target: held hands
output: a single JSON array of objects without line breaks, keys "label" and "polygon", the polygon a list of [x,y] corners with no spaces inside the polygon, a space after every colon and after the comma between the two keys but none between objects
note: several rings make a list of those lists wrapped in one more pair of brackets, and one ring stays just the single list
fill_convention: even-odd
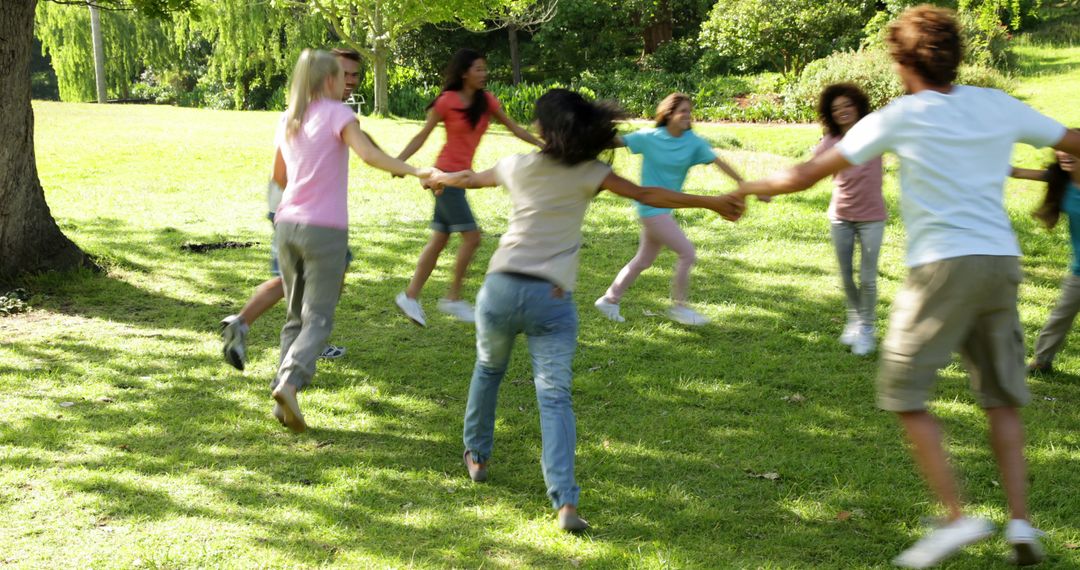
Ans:
[{"label": "held hands", "polygon": [[743,214],[745,210],[745,197],[736,192],[722,195],[711,198],[709,208],[725,219],[733,222],[738,220]]},{"label": "held hands", "polygon": [[438,188],[440,192],[444,186],[465,187],[469,179],[474,173],[472,170],[457,171],[459,172],[446,173],[440,171],[438,176],[434,176],[427,181],[428,185],[433,188]]},{"label": "held hands", "polygon": [[433,167],[417,168],[416,176],[420,179],[422,185],[432,190],[436,196],[441,195],[444,185],[439,182],[440,177],[444,177],[445,173],[438,169]]}]

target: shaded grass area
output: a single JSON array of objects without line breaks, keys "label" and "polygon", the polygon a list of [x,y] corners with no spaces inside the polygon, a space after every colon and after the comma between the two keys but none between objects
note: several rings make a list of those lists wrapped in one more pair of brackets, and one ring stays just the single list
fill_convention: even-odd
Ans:
[{"label": "shaded grass area", "polygon": [[[426,237],[432,199],[410,181],[391,178],[354,162],[350,176],[350,244],[355,254],[332,340],[349,348],[344,359],[321,363],[313,387],[301,396],[312,431],[297,438],[270,419],[267,384],[277,364],[276,337],[284,315],[279,305],[252,328],[249,370],[239,374],[221,362],[216,327],[266,277],[269,234],[262,200],[275,115],[269,114],[35,103],[39,165],[51,208],[67,234],[106,265],[107,274],[47,275],[28,281],[33,312],[0,320],[0,380],[8,389],[0,432],[0,562],[17,567],[308,567],[879,568],[920,533],[919,518],[936,513],[902,444],[893,417],[873,409],[874,360],[854,357],[836,342],[844,315],[825,217],[829,185],[752,208],[737,226],[697,211],[679,215],[699,253],[691,299],[715,324],[686,330],[662,318],[674,257],[666,251],[623,301],[624,325],[607,322],[589,306],[636,249],[637,230],[629,202],[602,195],[588,212],[578,297],[582,330],[574,369],[582,511],[596,529],[580,538],[556,532],[539,469],[540,435],[528,360],[519,342],[501,396],[491,483],[471,485],[460,464],[460,425],[474,356],[472,328],[433,312],[429,329],[416,328],[396,312],[391,297],[404,287]],[[1061,374],[1030,382],[1036,399],[1027,410],[1034,522],[1049,533],[1050,567],[1078,567],[1080,503],[1071,490],[1080,486],[1080,339],[1074,335],[1058,362]],[[968,392],[964,370],[956,362],[943,372],[934,411],[942,416],[972,510],[1001,522],[1006,516],[981,415]],[[1040,196],[1034,184],[1010,182],[1008,204],[1026,256],[1020,308],[1027,338],[1033,338],[1051,306],[1070,255],[1063,227],[1048,234],[1027,216]],[[817,128],[700,125],[702,135],[723,143],[723,156],[752,177],[792,162],[817,141]],[[502,190],[479,190],[470,197],[486,234],[466,293],[472,298],[510,210]],[[894,215],[887,227],[880,284],[879,328],[902,281],[903,228]],[[1048,86],[1077,89],[1076,73],[1047,68],[1029,81],[1031,103],[1065,120],[1072,111]],[[945,568],[1004,568],[1005,544],[995,539],[959,556]],[[416,123],[373,120],[363,124],[384,147],[396,152],[416,131]],[[501,130],[487,135],[475,163],[481,168],[524,146]],[[688,178],[687,190],[720,193],[732,185],[713,170],[698,168]],[[258,243],[251,247],[187,254],[181,245],[229,240]],[[448,281],[446,258],[424,292],[429,309]],[[896,213],[896,164],[888,160],[887,202]],[[619,152],[615,169],[636,177],[640,161]],[[414,161],[430,164],[442,142],[436,134]],[[1026,65],[1038,67],[1060,53],[1033,48]],[[1016,159],[1035,165],[1047,154],[1024,150]]]}]

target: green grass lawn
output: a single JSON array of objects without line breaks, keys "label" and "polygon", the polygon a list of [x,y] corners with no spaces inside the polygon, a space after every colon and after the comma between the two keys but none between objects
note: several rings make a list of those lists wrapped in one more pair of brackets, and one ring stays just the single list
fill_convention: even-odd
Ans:
[{"label": "green grass lawn", "polygon": [[[836,341],[845,316],[825,215],[830,186],[758,205],[737,225],[696,210],[679,216],[699,252],[691,298],[715,324],[690,330],[662,319],[674,256],[666,251],[623,300],[624,325],[607,322],[589,306],[636,250],[637,226],[629,203],[604,194],[587,214],[578,297],[582,329],[574,371],[582,513],[595,527],[585,536],[557,532],[539,469],[540,433],[527,356],[520,342],[502,391],[490,483],[472,485],[461,467],[461,417],[475,353],[473,329],[434,312],[434,300],[446,290],[448,257],[425,289],[430,327],[418,329],[398,313],[391,298],[404,287],[427,235],[432,199],[415,184],[353,163],[350,176],[350,244],[355,254],[332,340],[349,348],[344,359],[320,363],[313,387],[300,397],[312,430],[296,437],[271,419],[267,384],[275,370],[282,309],[279,305],[252,328],[248,371],[239,374],[222,362],[216,323],[239,307],[266,274],[270,231],[263,192],[270,166],[274,113],[35,103],[37,159],[50,207],[64,231],[108,269],[105,274],[45,275],[28,281],[33,311],[0,320],[0,380],[7,390],[0,409],[0,565],[27,568],[239,567],[880,568],[921,533],[920,518],[939,514],[904,447],[894,417],[873,408],[874,359],[854,357]],[[1080,408],[1080,336],[1074,335],[1057,362],[1060,374],[1031,382],[1035,401],[1026,409],[1034,521],[1048,533],[1049,568],[1080,568]],[[972,511],[1002,523],[1007,518],[981,412],[974,403],[961,366],[944,369],[933,411],[941,416]],[[1008,205],[1026,254],[1020,308],[1029,344],[1051,308],[1070,256],[1064,227],[1047,234],[1028,215],[1040,195],[1036,184],[1009,183]],[[820,134],[814,126],[700,125],[699,131],[722,146],[725,157],[751,177],[771,172],[805,153]],[[1079,125],[1080,48],[1024,45],[1021,96],[1063,121]],[[895,161],[889,161],[886,192],[892,211],[881,264],[879,329],[904,276]],[[503,190],[473,191],[471,201],[487,235],[466,292],[473,297],[510,209]],[[1004,541],[995,538],[956,557],[945,568],[1006,568]],[[365,119],[363,126],[394,153],[420,128],[416,122]],[[527,147],[502,130],[487,135],[475,161],[478,168]],[[688,178],[687,190],[716,193],[732,188],[714,169],[699,168]],[[257,241],[252,248],[192,254],[179,249],[188,242]],[[619,152],[615,169],[636,178],[640,161]],[[438,132],[413,161],[432,163],[442,141]],[[1049,153],[1022,149],[1017,160],[1033,167]]]}]

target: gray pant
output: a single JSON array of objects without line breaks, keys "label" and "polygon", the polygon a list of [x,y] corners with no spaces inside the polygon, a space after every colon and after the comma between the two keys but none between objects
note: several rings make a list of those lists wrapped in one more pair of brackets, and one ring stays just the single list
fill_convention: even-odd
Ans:
[{"label": "gray pant", "polygon": [[287,316],[281,335],[281,354],[278,373],[271,383],[271,391],[281,382],[293,384],[299,390],[310,384],[319,357],[332,330],[334,312],[339,299],[346,266],[347,230],[280,222],[276,226],[275,236],[284,288]]},{"label": "gray pant", "polygon": [[[857,317],[863,326],[873,326],[876,321],[876,313],[878,261],[885,225],[885,221],[857,222],[834,220],[831,224],[831,233],[847,301],[849,320],[853,317]],[[856,238],[860,245],[860,259],[859,284],[855,282],[853,271],[854,249]]]},{"label": "gray pant", "polygon": [[1062,283],[1060,296],[1046,323],[1040,332],[1035,347],[1034,360],[1039,364],[1051,364],[1057,352],[1062,348],[1076,316],[1080,309],[1080,277],[1070,273],[1065,278]]}]

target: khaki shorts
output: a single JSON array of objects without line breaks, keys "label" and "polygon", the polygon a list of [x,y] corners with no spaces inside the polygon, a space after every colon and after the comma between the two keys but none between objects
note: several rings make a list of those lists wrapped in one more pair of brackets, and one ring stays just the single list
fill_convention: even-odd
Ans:
[{"label": "khaki shorts", "polygon": [[1023,334],[1017,310],[1017,290],[1022,276],[1018,257],[973,255],[947,259],[912,268],[894,303],[889,328],[881,348],[881,362],[877,381],[878,405],[884,410],[899,412],[924,410],[937,378],[937,371],[949,363],[955,350],[960,352],[980,405],[984,408],[1021,406],[1030,401],[1025,372]]}]

